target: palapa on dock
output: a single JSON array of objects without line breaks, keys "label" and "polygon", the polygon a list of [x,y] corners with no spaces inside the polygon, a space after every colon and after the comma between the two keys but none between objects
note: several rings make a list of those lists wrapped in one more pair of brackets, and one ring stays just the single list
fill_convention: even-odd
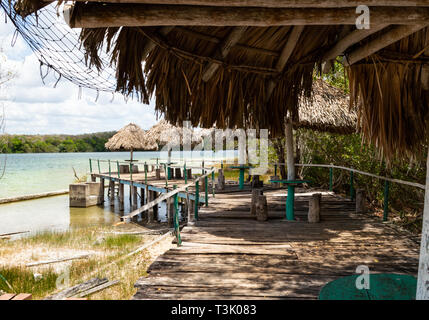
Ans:
[{"label": "palapa on dock", "polygon": [[184,227],[181,232],[182,246],[171,249],[157,259],[150,267],[148,276],[139,279],[136,285],[138,289],[133,299],[316,299],[322,287],[329,282],[340,277],[355,274],[358,265],[367,265],[372,273],[398,273],[416,276],[418,268],[419,242],[418,238],[365,214],[355,214],[355,204],[349,200],[332,194],[323,194],[321,211],[322,219],[321,223],[311,224],[306,221],[309,195],[297,194],[296,209],[297,222],[284,222],[284,190],[272,190],[264,192],[268,199],[270,219],[266,222],[258,222],[250,213],[250,192],[222,193],[211,199],[209,207],[200,208],[198,225]]}]

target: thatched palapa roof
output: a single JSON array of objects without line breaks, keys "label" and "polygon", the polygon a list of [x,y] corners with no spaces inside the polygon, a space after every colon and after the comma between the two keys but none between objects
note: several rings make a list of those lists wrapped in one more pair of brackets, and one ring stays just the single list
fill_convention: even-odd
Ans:
[{"label": "thatched palapa roof", "polygon": [[133,123],[130,123],[120,130],[112,137],[106,142],[105,147],[110,150],[157,150],[158,146],[155,140],[148,135],[137,125]]},{"label": "thatched palapa roof", "polygon": [[[166,120],[176,124],[189,119],[194,127],[245,127],[268,128],[274,135],[283,134],[284,120],[289,114],[296,121],[303,100],[312,98],[314,70],[321,71],[322,62],[329,66],[338,56],[342,56],[350,79],[351,103],[358,113],[359,127],[366,139],[376,144],[387,156],[417,152],[425,139],[429,97],[429,52],[428,48],[429,0],[380,0],[356,1],[350,0],[304,1],[284,0],[107,0],[103,3],[91,1],[76,1],[67,11],[67,21],[72,27],[81,28],[81,40],[91,64],[100,67],[99,51],[107,49],[117,70],[117,90],[127,95],[137,91],[142,101],[148,103],[151,96],[156,97],[156,110],[162,113]],[[356,6],[367,3],[370,7],[371,29],[356,29]],[[40,0],[22,0],[20,5],[31,4],[36,7]],[[328,112],[321,111],[319,115],[330,116]],[[146,65],[142,71],[142,60]]]}]

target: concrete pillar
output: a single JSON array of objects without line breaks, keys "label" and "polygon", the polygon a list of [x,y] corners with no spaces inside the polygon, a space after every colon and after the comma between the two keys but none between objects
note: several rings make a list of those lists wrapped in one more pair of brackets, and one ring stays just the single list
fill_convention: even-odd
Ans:
[{"label": "concrete pillar", "polygon": [[161,180],[161,169],[159,168],[158,167],[155,171],[156,180]]},{"label": "concrete pillar", "polygon": [[365,213],[366,211],[365,198],[365,194],[364,189],[357,189],[356,192],[356,213]]},{"label": "concrete pillar", "polygon": [[96,176],[93,174],[91,174],[91,180],[92,182],[96,182]]},{"label": "concrete pillar", "polygon": [[252,189],[251,207],[251,215],[256,215],[256,208],[257,200],[260,195],[263,195],[263,190],[261,189]]},{"label": "concrete pillar", "polygon": [[192,173],[192,169],[186,169],[187,171],[187,176],[188,182],[193,179]]},{"label": "concrete pillar", "polygon": [[175,168],[175,178],[178,179],[182,179],[181,170],[181,168]]},{"label": "concrete pillar", "polygon": [[321,199],[322,195],[319,193],[315,193],[317,194],[313,194],[309,201],[308,221],[310,223],[318,223],[320,220],[320,209]]},{"label": "concrete pillar", "polygon": [[124,211],[124,184],[123,184],[119,182],[119,187],[118,185],[119,191],[119,209],[120,211]]},{"label": "concrete pillar", "polygon": [[258,221],[267,221],[268,219],[268,214],[267,201],[266,196],[262,195],[259,195],[257,199],[256,206],[256,217]]}]

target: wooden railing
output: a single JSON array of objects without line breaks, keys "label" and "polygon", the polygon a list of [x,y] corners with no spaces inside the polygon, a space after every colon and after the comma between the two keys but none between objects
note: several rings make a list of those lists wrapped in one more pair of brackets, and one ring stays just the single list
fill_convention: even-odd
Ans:
[{"label": "wooden railing", "polygon": [[[338,169],[350,172],[350,197],[352,201],[354,198],[354,173],[359,174],[370,177],[385,181],[384,189],[383,210],[383,221],[387,221],[388,215],[389,197],[390,183],[395,183],[409,186],[419,188],[425,190],[425,185],[414,182],[407,181],[385,177],[352,168],[330,164],[329,165],[323,164],[295,164],[296,167],[310,167],[329,168],[329,190],[333,192],[333,170]],[[277,166],[286,166],[286,163],[271,163],[268,165],[273,165],[275,168],[275,174],[277,174]]]},{"label": "wooden railing", "polygon": [[188,188],[195,186],[195,198],[194,219],[198,221],[199,193],[199,182],[203,179],[205,179],[205,205],[208,206],[208,177],[213,175],[216,169],[212,168],[208,170],[208,172],[200,176],[191,182],[179,188],[176,186],[174,186],[174,190],[166,193],[154,200],[144,205],[143,206],[127,215],[121,217],[122,220],[126,221],[130,221],[134,217],[154,207],[163,201],[173,197],[174,201],[174,215],[173,219],[176,236],[177,240],[177,244],[180,245],[181,241],[179,225],[178,198],[178,194],[181,192],[186,192],[188,195]]}]

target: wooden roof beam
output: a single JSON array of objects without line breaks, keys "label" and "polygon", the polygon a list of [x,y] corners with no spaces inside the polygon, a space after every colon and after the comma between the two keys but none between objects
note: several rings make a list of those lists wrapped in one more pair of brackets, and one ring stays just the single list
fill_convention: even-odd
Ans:
[{"label": "wooden roof beam", "polygon": [[372,40],[365,45],[360,47],[344,57],[343,62],[344,66],[349,66],[366,58],[380,50],[426,27],[429,24],[422,24],[424,25],[397,26],[386,32],[382,34],[378,37]]},{"label": "wooden roof beam", "polygon": [[[295,48],[302,33],[304,29],[304,26],[295,26],[291,31],[287,41],[277,62],[275,69],[279,72],[283,72],[284,69],[292,53]],[[266,101],[268,102],[277,84],[274,80],[270,80],[267,91],[267,97]]]},{"label": "wooden roof beam", "polygon": [[369,29],[360,29],[362,30],[357,29],[351,32],[341,39],[323,56],[322,61],[325,62],[333,60],[343,53],[349,48],[353,45],[361,41],[371,35],[387,27],[389,25],[385,24],[386,25],[382,25],[374,26]]},{"label": "wooden roof beam", "polygon": [[76,0],[80,2],[86,1],[91,2],[120,3],[145,4],[181,5],[215,6],[228,7],[254,7],[277,8],[327,8],[350,7],[356,7],[360,5],[375,6],[429,6],[429,0]]},{"label": "wooden roof beam", "polygon": [[[230,33],[227,38],[223,41],[221,45],[218,49],[219,51],[215,54],[215,58],[219,60],[225,59],[234,45],[239,41],[247,29],[247,27],[235,27]],[[206,67],[203,73],[202,78],[204,82],[208,82],[213,76],[219,67],[219,64],[212,62],[210,62]]]},{"label": "wooden roof beam", "polygon": [[[358,15],[354,8],[298,8],[256,8],[242,7],[238,8],[226,7],[218,7],[155,5],[144,5],[138,4],[134,5],[118,4],[100,4],[99,6],[93,5],[85,5],[80,12],[70,23],[70,27],[83,28],[116,27],[125,26],[129,27],[146,26],[236,26],[257,26],[261,27],[295,25],[355,25]],[[429,7],[371,7],[371,26],[383,24],[414,25],[422,25],[429,21]]]}]

